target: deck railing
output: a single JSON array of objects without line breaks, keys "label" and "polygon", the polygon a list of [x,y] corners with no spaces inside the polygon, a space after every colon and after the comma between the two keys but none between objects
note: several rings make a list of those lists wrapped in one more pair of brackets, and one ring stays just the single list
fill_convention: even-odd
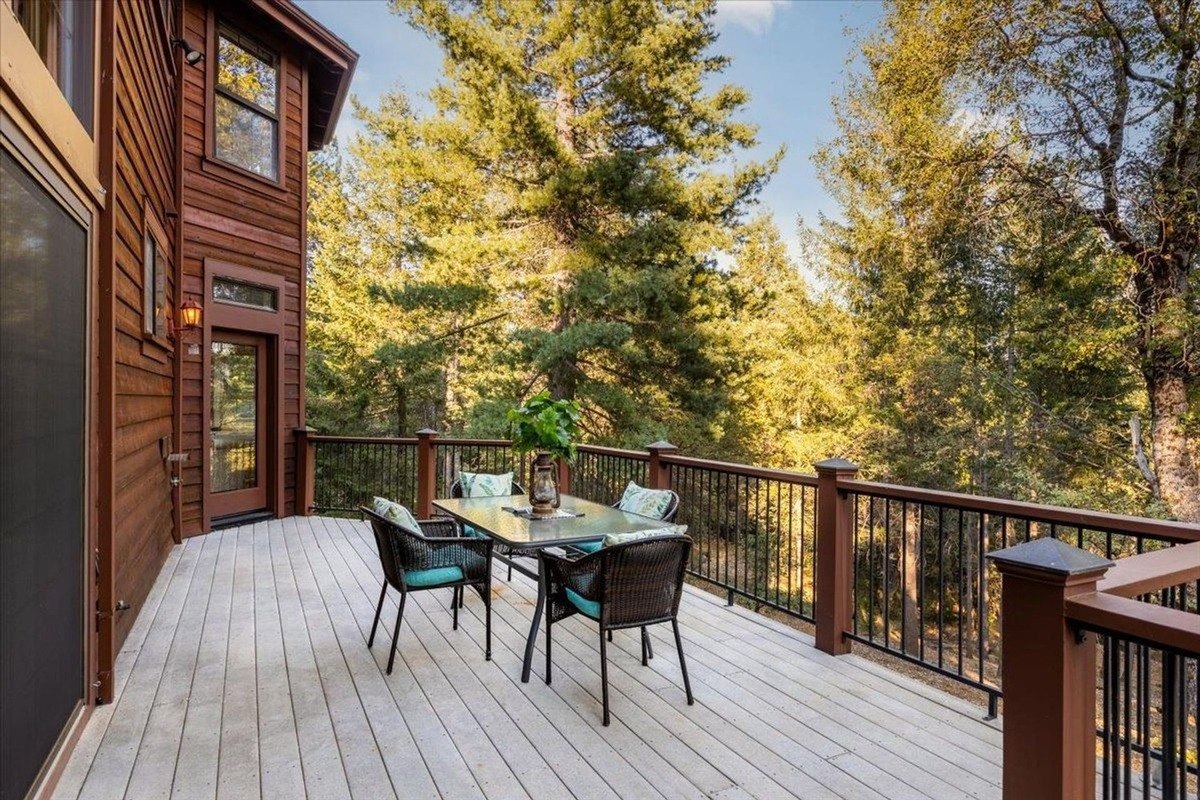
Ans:
[{"label": "deck railing", "polygon": [[[1200,540],[1200,528],[1179,523],[858,480],[856,466],[836,459],[818,464],[816,475],[687,457],[662,441],[642,451],[583,445],[571,469],[559,468],[562,489],[596,502],[615,503],[628,482],[676,491],[681,499],[679,518],[694,539],[690,575],[724,593],[731,604],[737,599],[814,623],[818,647],[834,654],[848,652],[853,641],[984,691],[993,716],[1003,694],[1000,577],[985,558],[989,552],[1040,539],[1056,539],[1112,560]],[[376,494],[394,497],[425,517],[459,471],[513,472],[527,481],[528,459],[515,456],[507,440],[440,439],[433,431],[420,431],[416,438],[378,439],[324,436],[300,430],[302,507],[306,512],[347,513]]]},{"label": "deck railing", "polygon": [[1200,590],[1200,542],[1112,561],[1068,544],[1025,543],[990,554],[1002,575],[1005,706],[1004,747],[1004,797],[1095,797],[1096,761],[1100,761],[1101,798],[1180,798],[1197,796],[1197,721],[1200,711],[1196,682],[1200,642],[1200,620],[1196,603]]}]

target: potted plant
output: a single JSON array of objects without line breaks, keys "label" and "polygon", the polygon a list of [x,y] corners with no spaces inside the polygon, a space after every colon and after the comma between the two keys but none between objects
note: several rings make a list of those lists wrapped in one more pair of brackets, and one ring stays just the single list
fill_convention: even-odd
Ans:
[{"label": "potted plant", "polygon": [[559,505],[559,496],[555,458],[572,464],[576,456],[576,438],[579,434],[580,406],[573,400],[553,399],[547,390],[530,397],[523,405],[508,412],[508,419],[512,427],[513,446],[518,452],[534,452],[529,496],[534,517],[553,516]]}]

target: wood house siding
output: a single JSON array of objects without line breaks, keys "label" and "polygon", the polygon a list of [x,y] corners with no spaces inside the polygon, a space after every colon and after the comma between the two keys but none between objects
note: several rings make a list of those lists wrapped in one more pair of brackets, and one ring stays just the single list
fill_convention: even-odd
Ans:
[{"label": "wood house siding", "polygon": [[112,168],[109,213],[113,216],[112,277],[114,317],[113,380],[114,594],[132,608],[116,616],[114,635],[119,648],[172,545],[174,520],[170,469],[160,449],[160,439],[172,435],[174,425],[173,354],[170,342],[143,334],[143,250],[147,219],[160,228],[166,267],[166,309],[175,308],[175,227],[172,217],[177,208],[175,110],[176,81],[169,30],[155,3],[115,3],[113,16],[114,88]]},{"label": "wood house siding", "polygon": [[[294,429],[302,422],[301,286],[304,276],[304,183],[307,151],[304,99],[304,57],[251,22],[238,18],[235,7],[190,1],[184,7],[184,38],[206,54],[207,66],[184,70],[182,123],[184,185],[182,298],[192,298],[210,310],[213,301],[206,296],[205,267],[217,262],[258,270],[283,279],[285,287],[279,299],[284,331],[277,344],[282,378],[281,396],[270,400],[276,410],[274,435],[282,442],[283,464],[271,464],[268,492],[269,505],[278,517],[294,513]],[[213,38],[218,17],[263,39],[280,54],[280,130],[283,141],[279,183],[253,178],[215,160],[209,151],[212,89],[209,85],[216,50]],[[204,429],[204,349],[210,345],[208,331],[199,353],[184,351],[182,367],[182,449],[189,454],[182,471],[182,532],[185,537],[206,531],[212,517],[205,509],[206,433]],[[212,315],[206,312],[206,328]]]}]

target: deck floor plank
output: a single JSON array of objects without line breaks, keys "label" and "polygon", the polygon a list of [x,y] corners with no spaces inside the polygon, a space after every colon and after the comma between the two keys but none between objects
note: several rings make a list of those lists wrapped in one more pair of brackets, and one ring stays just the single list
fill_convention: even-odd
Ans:
[{"label": "deck floor plank", "polygon": [[493,661],[483,661],[484,605],[471,591],[453,631],[449,590],[417,592],[408,599],[393,676],[384,674],[398,596],[389,591],[374,648],[365,647],[381,584],[371,530],[360,521],[313,517],[270,521],[189,540],[172,551],[119,656],[115,702],[94,711],[53,795],[57,798],[393,798],[475,798],[481,800],[656,798],[904,798],[908,800],[999,799],[1001,727],[981,719],[983,709],[852,655],[835,658],[814,649],[811,637],[689,586],[685,591],[680,625],[697,704],[687,707],[670,626],[652,629],[656,658],[642,668],[637,631],[616,632],[609,659],[612,726],[601,726],[598,640],[594,623],[573,617],[554,627],[554,683],[544,684],[544,634],[539,636],[532,681],[522,685],[518,674],[537,587],[518,574],[508,583],[499,564],[493,586]]}]

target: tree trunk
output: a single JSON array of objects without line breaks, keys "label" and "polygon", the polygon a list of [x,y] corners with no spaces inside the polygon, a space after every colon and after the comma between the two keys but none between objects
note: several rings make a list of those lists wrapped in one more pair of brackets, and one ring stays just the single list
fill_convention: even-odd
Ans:
[{"label": "tree trunk", "polygon": [[1176,373],[1152,374],[1147,379],[1151,402],[1152,432],[1152,456],[1160,494],[1173,515],[1184,522],[1200,522],[1200,479],[1185,421],[1188,413],[1188,385],[1184,376]]},{"label": "tree trunk", "polygon": [[919,604],[919,591],[920,573],[918,568],[920,560],[919,510],[906,507],[903,522],[904,545],[903,550],[903,616],[902,647],[904,652],[913,656],[919,656],[919,644],[922,621]]}]

